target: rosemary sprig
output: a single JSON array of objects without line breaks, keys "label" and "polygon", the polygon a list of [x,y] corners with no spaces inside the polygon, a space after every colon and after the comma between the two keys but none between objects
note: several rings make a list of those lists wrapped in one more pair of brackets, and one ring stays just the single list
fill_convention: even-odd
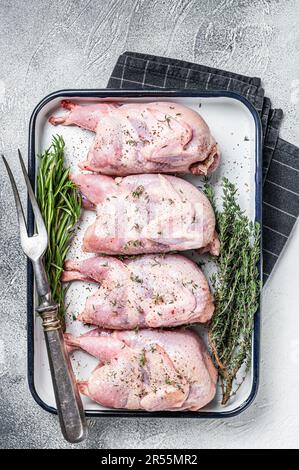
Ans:
[{"label": "rosemary sprig", "polygon": [[241,209],[236,200],[237,191],[234,185],[227,179],[223,177],[222,184],[223,193],[222,202],[222,211],[216,211],[215,206],[215,200],[213,188],[209,183],[205,183],[205,192],[215,209],[217,228],[221,245],[220,255],[215,261],[217,268],[217,273],[211,277],[214,290],[215,304],[215,312],[209,326],[209,343],[219,372],[222,390],[222,404],[226,404],[233,393],[233,384],[237,373],[243,364],[249,365],[254,319],[254,315],[257,309],[260,290],[259,276],[257,266],[260,254],[260,225],[252,223]]},{"label": "rosemary sprig", "polygon": [[52,294],[54,301],[59,304],[59,316],[64,325],[65,304],[64,303],[66,289],[62,284],[60,280],[64,262],[69,248],[69,243],[73,233],[74,227],[80,216],[81,206],[81,198],[76,189],[75,185],[69,178],[69,168],[65,168],[64,163],[64,150],[65,144],[62,136],[54,136],[51,145],[43,154],[39,155],[39,167],[37,177],[37,199],[48,233],[48,248],[44,257],[45,267],[48,276]]}]

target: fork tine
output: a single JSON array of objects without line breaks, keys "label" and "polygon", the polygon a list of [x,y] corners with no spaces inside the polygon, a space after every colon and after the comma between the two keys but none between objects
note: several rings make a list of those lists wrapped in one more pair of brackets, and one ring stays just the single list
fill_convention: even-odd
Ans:
[{"label": "fork tine", "polygon": [[27,239],[28,241],[28,234],[23,209],[19,195],[15,180],[12,173],[8,163],[3,154],[2,158],[6,167],[7,172],[10,180],[14,196],[17,213],[20,230],[20,235],[21,241],[22,247],[26,241]]},{"label": "fork tine", "polygon": [[27,187],[30,200],[34,214],[36,224],[37,228],[38,234],[43,237],[47,240],[47,231],[45,226],[44,221],[42,216],[38,205],[29,179],[23,159],[20,151],[18,148],[18,153],[21,166],[25,181]]}]

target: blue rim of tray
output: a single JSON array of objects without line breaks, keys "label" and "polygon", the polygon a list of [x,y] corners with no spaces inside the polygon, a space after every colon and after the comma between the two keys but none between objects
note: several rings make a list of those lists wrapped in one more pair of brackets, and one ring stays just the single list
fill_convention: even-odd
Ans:
[{"label": "blue rim of tray", "polygon": [[[255,159],[256,163],[255,178],[256,187],[255,198],[255,221],[262,225],[262,137],[260,117],[252,104],[243,96],[235,92],[225,91],[200,92],[196,90],[174,90],[170,89],[148,90],[93,89],[68,89],[56,91],[48,95],[40,101],[33,111],[30,120],[29,126],[28,171],[33,188],[35,187],[35,125],[38,114],[47,103],[57,98],[152,98],[174,98],[181,97],[190,98],[222,97],[231,98],[242,102],[248,109],[254,118],[255,126]],[[121,410],[117,409],[101,410],[97,412],[85,411],[87,417],[151,417],[156,418],[161,417],[166,418],[222,418],[235,416],[242,412],[252,403],[256,396],[259,382],[260,331],[260,300],[258,309],[255,315],[253,338],[253,355],[252,359],[253,375],[252,388],[249,396],[241,405],[230,411],[182,411],[149,412],[134,410]],[[34,380],[34,277],[31,262],[27,261],[27,364],[29,389],[35,401],[45,410],[56,415],[58,411],[44,402],[37,393]],[[34,223],[33,214],[30,204],[28,203],[27,215],[29,236],[33,234]],[[262,241],[261,239],[260,261],[258,266],[260,279],[262,274]]]}]

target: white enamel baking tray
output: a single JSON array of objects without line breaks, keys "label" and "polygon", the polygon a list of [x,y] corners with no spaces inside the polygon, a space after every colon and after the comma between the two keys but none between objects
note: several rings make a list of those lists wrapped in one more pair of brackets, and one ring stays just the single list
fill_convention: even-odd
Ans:
[{"label": "white enamel baking tray", "polygon": [[[35,182],[37,155],[49,147],[54,134],[62,135],[66,144],[66,164],[70,166],[72,172],[78,172],[77,163],[85,157],[94,137],[94,133],[75,127],[53,127],[47,120],[52,113],[59,114],[59,104],[62,99],[70,99],[80,103],[104,101],[131,102],[145,102],[163,100],[182,103],[200,113],[207,123],[221,150],[222,157],[220,167],[213,175],[211,181],[215,189],[217,204],[221,198],[220,182],[223,175],[235,183],[239,191],[239,203],[251,219],[261,223],[261,129],[259,117],[252,105],[242,96],[229,92],[200,93],[196,91],[151,90],[147,91],[113,90],[65,90],[53,93],[42,100],[34,110],[30,120],[28,170],[33,184]],[[244,382],[238,392],[225,407],[221,405],[221,394],[219,389],[214,400],[207,406],[198,412],[160,412],[152,413],[135,411],[106,409],[93,402],[88,397],[83,397],[86,414],[90,416],[136,416],[199,417],[210,418],[232,416],[241,412],[252,402],[257,391],[259,368],[259,313],[257,311],[253,336],[251,366]],[[29,262],[28,267],[28,377],[30,390],[35,400],[47,411],[56,412],[54,395],[48,363],[46,350],[40,318],[33,312],[36,302],[32,269]],[[67,331],[77,335],[92,327],[85,326],[73,319],[82,310],[87,296],[97,288],[94,284],[75,282],[69,288],[66,299],[67,311]],[[74,370],[78,379],[83,380],[87,378],[97,363],[95,359],[82,352],[75,352],[72,358]],[[88,211],[84,211],[80,228],[75,234],[70,251],[70,256],[78,256],[82,258],[90,255],[82,253],[80,245],[85,226],[89,225],[95,214]],[[198,187],[203,187],[203,179],[197,176],[185,177]],[[29,230],[33,229],[32,212],[28,210]],[[197,261],[199,256],[191,252],[187,255]],[[205,330],[201,327],[196,327],[201,335],[205,337]],[[203,270],[209,272],[210,268],[209,263],[205,263]],[[243,377],[244,371],[240,371],[239,380]],[[207,261],[207,257],[200,260]]]}]

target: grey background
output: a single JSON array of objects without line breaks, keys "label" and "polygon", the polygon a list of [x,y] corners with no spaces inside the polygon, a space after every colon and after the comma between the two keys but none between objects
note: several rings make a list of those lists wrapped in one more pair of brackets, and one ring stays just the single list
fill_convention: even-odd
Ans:
[{"label": "grey background", "polygon": [[[0,149],[10,161],[18,182],[22,181],[16,159],[16,150],[18,146],[26,152],[27,144],[28,121],[33,107],[43,96],[56,89],[105,87],[117,57],[124,49],[169,56],[224,68],[237,72],[262,77],[268,95],[276,106],[284,108],[285,115],[281,136],[298,145],[299,137],[297,118],[299,97],[298,52],[298,1],[278,0],[190,0],[111,0],[63,0],[40,1],[26,0],[0,0]],[[77,446],[91,448],[128,448],[150,447],[159,448],[254,447],[299,447],[299,373],[299,336],[298,293],[299,266],[298,251],[299,233],[297,226],[279,265],[265,289],[263,312],[261,382],[258,397],[252,406],[240,416],[226,421],[174,419],[95,419],[90,421],[90,435],[88,441]],[[61,437],[56,417],[46,413],[33,401],[26,383],[26,287],[25,260],[20,248],[11,191],[1,162],[0,167],[1,178],[0,191],[1,248],[0,293],[1,302],[0,355],[0,446],[4,448],[38,448],[71,447]]]}]

